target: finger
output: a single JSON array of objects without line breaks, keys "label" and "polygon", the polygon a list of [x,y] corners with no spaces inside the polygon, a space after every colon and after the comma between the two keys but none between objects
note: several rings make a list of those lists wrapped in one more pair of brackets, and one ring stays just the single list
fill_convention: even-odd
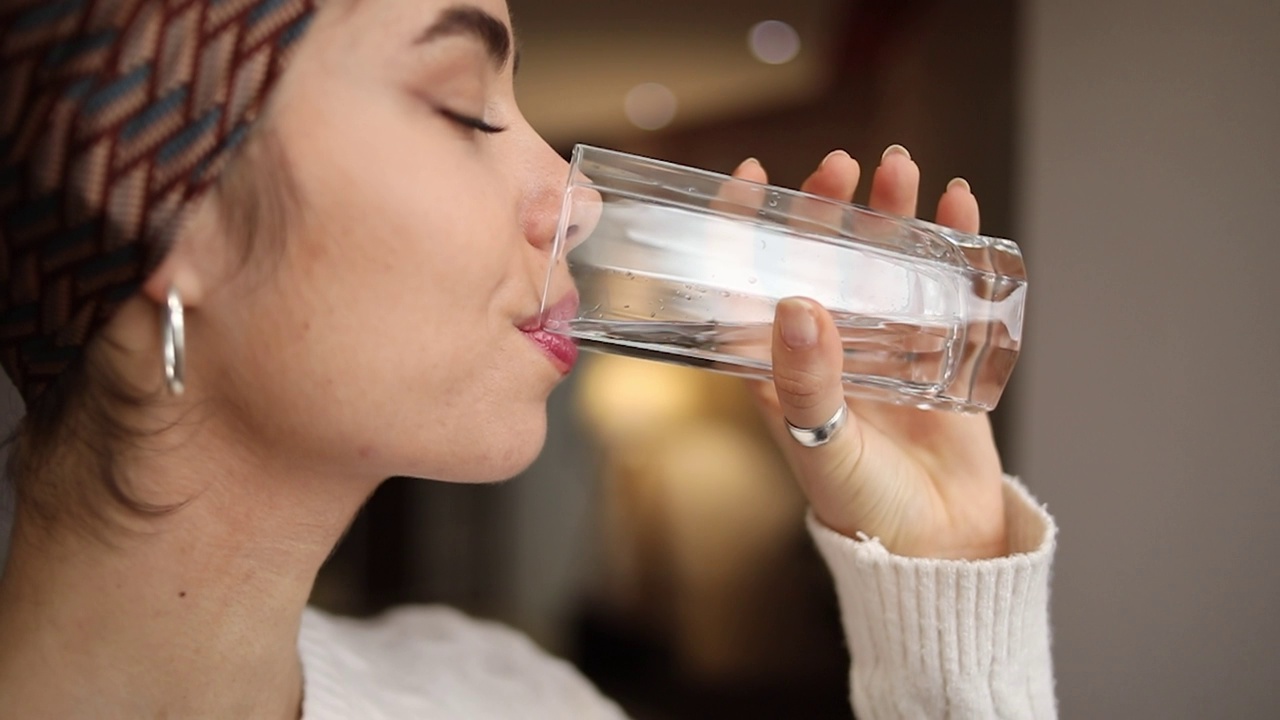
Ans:
[{"label": "finger", "polygon": [[760,161],[753,157],[745,160],[733,171],[732,176],[740,179],[763,184],[767,183],[768,176]]},{"label": "finger", "polygon": [[843,150],[835,150],[825,157],[814,172],[805,181],[801,187],[801,191],[844,202],[851,201],[860,179],[861,169],[859,163]]},{"label": "finger", "polygon": [[972,192],[969,184],[965,179],[957,177],[950,182],[938,203],[935,219],[936,223],[968,233],[978,233],[980,226],[980,215],[978,203]]},{"label": "finger", "polygon": [[747,215],[753,215],[763,206],[765,199],[764,185],[768,182],[767,172],[756,158],[748,158],[738,165],[732,173],[733,180],[729,180],[722,183],[715,198],[709,204],[711,210],[719,212]]},{"label": "finger", "polygon": [[902,145],[892,145],[883,153],[880,165],[875,171],[871,189],[870,206],[877,210],[903,216],[915,217],[917,206],[920,171],[907,150]]},{"label": "finger", "polygon": [[846,203],[851,202],[860,179],[861,171],[859,164],[842,149],[829,153],[801,186],[801,191],[824,199],[819,199],[803,195],[795,198],[790,207],[790,225],[800,230],[824,234],[840,234],[843,222],[844,205],[834,203]]},{"label": "finger", "polygon": [[[831,316],[820,304],[806,298],[788,298],[781,301],[776,309],[772,347],[773,373],[773,387],[782,416],[793,425],[802,428],[818,427],[828,422],[845,403],[842,382],[843,349],[838,331]],[[808,460],[822,462],[837,458],[855,463],[861,452],[857,422],[851,416],[845,428],[825,445],[817,448],[801,448],[797,451],[809,455]]]}]

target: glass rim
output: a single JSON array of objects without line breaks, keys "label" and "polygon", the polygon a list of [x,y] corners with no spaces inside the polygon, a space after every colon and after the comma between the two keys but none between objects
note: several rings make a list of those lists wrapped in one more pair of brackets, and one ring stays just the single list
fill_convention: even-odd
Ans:
[{"label": "glass rim", "polygon": [[[678,206],[693,212],[731,217],[734,221],[765,226],[790,225],[790,232],[821,242],[866,250],[866,239],[846,228],[845,219],[852,218],[854,227],[859,220],[887,222],[931,242],[935,252],[900,243],[887,244],[883,250],[934,262],[959,261],[974,272],[1003,276],[1026,282],[1026,273],[1021,250],[1016,242],[1002,237],[961,231],[918,218],[899,215],[794,189],[734,177],[728,174],[579,142],[573,149],[567,193],[578,187],[600,190],[642,201],[668,206]],[[752,207],[751,215],[712,210],[707,204],[725,199],[709,188],[718,188],[726,182],[733,182],[769,194],[777,207]],[[997,268],[986,262],[974,262],[973,251],[990,251],[1017,259],[1008,267]],[[645,176],[645,171],[667,174],[687,181],[675,183]],[[820,216],[822,210],[837,211],[841,214],[836,222]],[[803,200],[808,212],[793,212],[794,200]],[[792,222],[801,222],[818,231],[796,226]],[[747,204],[729,201],[733,205],[748,208]]]},{"label": "glass rim", "polygon": [[[1017,243],[1008,238],[961,231],[920,218],[913,218],[800,190],[734,177],[728,174],[654,158],[578,142],[573,148],[570,164],[571,170],[568,186],[598,188],[633,196],[638,200],[653,200],[671,204],[672,200],[662,199],[644,192],[617,187],[607,181],[613,179],[655,188],[705,202],[722,200],[721,196],[695,184],[691,187],[679,186],[646,177],[639,170],[652,170],[698,181],[720,183],[731,181],[777,195],[777,199],[810,201],[810,208],[827,208],[869,219],[886,220],[918,231],[941,236],[946,241],[967,249],[990,249],[1021,256],[1021,250]],[[805,222],[825,225],[839,234],[832,241],[845,236],[839,228],[815,218],[798,217]],[[590,163],[600,163],[598,172],[589,173],[581,168]],[[690,209],[706,212],[705,206],[689,204]],[[590,182],[579,182],[583,176]],[[734,216],[746,220],[755,218]],[[777,215],[787,215],[778,211]]]}]

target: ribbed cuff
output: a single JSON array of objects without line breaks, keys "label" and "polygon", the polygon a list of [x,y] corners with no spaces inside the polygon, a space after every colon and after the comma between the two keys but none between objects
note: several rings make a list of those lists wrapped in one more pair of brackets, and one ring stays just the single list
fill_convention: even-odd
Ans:
[{"label": "ribbed cuff", "polygon": [[828,529],[810,511],[808,527],[835,580],[845,632],[853,658],[851,698],[858,717],[867,720],[890,718],[1056,718],[1048,614],[1050,570],[1055,547],[1056,527],[1052,519],[1016,479],[1006,478],[1004,491],[1010,555],[992,560],[974,561],[919,559],[891,555],[876,538],[851,539]]}]

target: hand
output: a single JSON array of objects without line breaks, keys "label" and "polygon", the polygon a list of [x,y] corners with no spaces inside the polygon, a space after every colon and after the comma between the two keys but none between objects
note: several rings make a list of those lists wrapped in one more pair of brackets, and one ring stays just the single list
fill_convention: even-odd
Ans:
[{"label": "hand", "polygon": [[[813,300],[790,298],[778,304],[773,333],[773,383],[756,382],[761,408],[819,521],[850,538],[860,532],[879,539],[890,552],[903,556],[972,559],[998,557],[1007,552],[1001,465],[987,416],[923,410],[871,401],[849,400],[850,422],[828,443],[815,449],[801,446],[786,431],[783,418],[802,428],[824,424],[846,400],[841,385],[842,343],[830,313]],[[920,172],[904,148],[893,146],[885,153],[872,181],[870,207],[898,215],[915,216]],[[851,200],[860,178],[859,164],[842,151],[830,154],[803,184],[801,190],[846,202]],[[935,221],[969,233],[979,231],[979,206],[965,181],[952,181],[938,203]],[[734,172],[735,177],[765,183],[768,177],[758,162],[749,159]]]}]

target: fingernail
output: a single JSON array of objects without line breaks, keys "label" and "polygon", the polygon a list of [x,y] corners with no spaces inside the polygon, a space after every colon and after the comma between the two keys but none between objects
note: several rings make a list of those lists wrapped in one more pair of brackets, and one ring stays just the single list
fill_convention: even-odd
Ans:
[{"label": "fingernail", "polygon": [[950,181],[946,187],[947,191],[959,190],[967,193],[971,193],[971,186],[965,178],[961,177],[955,177]]},{"label": "fingernail", "polygon": [[826,155],[819,165],[820,168],[826,165],[833,157],[843,156],[847,158],[851,158],[848,152],[842,149],[837,149]]},{"label": "fingernail", "polygon": [[740,164],[736,170],[741,171],[753,165],[757,167],[762,167],[760,162],[754,157],[750,157],[740,163]]},{"label": "fingernail", "polygon": [[886,148],[886,149],[882,155],[882,162],[884,161],[892,155],[900,155],[910,160],[911,156],[908,150],[903,146],[899,144],[893,144]]},{"label": "fingernail", "polygon": [[810,348],[817,343],[818,335],[818,325],[811,309],[802,301],[795,299],[784,299],[779,304],[779,314],[780,328],[783,341],[790,349],[799,350]]}]

